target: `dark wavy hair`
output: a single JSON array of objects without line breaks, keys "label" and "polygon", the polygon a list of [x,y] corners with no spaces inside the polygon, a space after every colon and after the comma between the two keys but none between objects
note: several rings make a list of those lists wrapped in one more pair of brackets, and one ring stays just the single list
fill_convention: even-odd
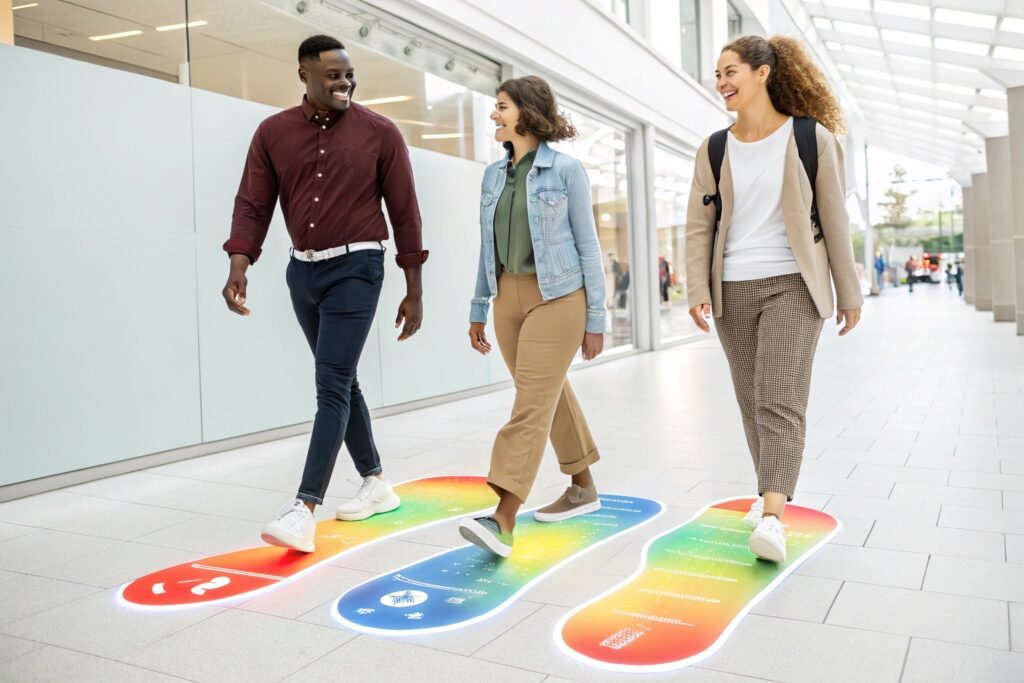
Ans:
[{"label": "dark wavy hair", "polygon": [[345,50],[344,45],[338,40],[330,36],[321,34],[312,36],[304,40],[300,45],[298,49],[298,59],[299,63],[308,60],[320,61],[320,52],[331,50]]},{"label": "dark wavy hair", "polygon": [[497,92],[505,92],[519,109],[519,118],[515,131],[520,135],[533,135],[544,142],[554,142],[575,138],[578,133],[568,118],[559,111],[555,96],[548,83],[540,77],[531,75],[507,80],[500,85]]},{"label": "dark wavy hair", "polygon": [[846,126],[841,107],[824,74],[818,67],[799,41],[790,37],[777,35],[768,39],[758,36],[745,36],[737,38],[725,46],[722,50],[735,52],[743,62],[755,70],[764,64],[770,67],[770,72],[766,85],[773,107],[782,114],[815,119],[834,134],[845,133]]}]

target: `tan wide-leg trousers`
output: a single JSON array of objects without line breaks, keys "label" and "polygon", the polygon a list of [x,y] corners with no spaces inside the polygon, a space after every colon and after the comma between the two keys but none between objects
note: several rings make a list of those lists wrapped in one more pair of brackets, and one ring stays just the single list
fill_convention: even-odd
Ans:
[{"label": "tan wide-leg trousers", "polygon": [[494,301],[495,334],[501,353],[514,379],[516,394],[510,420],[499,431],[493,447],[488,482],[493,488],[510,492],[523,502],[528,497],[539,468],[549,435],[562,471],[570,475],[579,473],[598,460],[599,456],[587,423],[566,376],[570,364],[583,339],[586,322],[586,301],[583,289],[549,301],[544,301],[535,276],[502,273],[499,279],[497,296]]},{"label": "tan wide-leg trousers", "polygon": [[736,396],[741,412],[744,429],[758,478],[759,495],[768,492],[784,493],[791,501],[796,487],[805,442],[806,414],[813,359],[824,323],[800,273],[754,280],[723,282],[722,317],[716,320],[716,328],[730,366]]}]

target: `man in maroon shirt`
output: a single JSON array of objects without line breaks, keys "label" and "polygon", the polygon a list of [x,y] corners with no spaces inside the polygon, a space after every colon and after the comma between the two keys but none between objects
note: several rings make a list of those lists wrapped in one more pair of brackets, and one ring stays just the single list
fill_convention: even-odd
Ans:
[{"label": "man in maroon shirt", "polygon": [[312,510],[322,502],[343,440],[363,481],[354,499],[337,507],[336,518],[354,521],[397,508],[401,501],[385,479],[371,429],[369,412],[356,378],[358,360],[372,324],[384,277],[383,241],[389,237],[380,202],[386,202],[394,233],[398,264],[405,272],[407,294],[399,306],[395,326],[402,326],[399,342],[415,334],[422,321],[421,270],[429,252],[422,249],[421,223],[408,152],[399,130],[390,120],[350,101],[356,86],[355,72],[343,45],[332,37],[320,35],[306,39],[298,48],[299,77],[307,89],[301,105],[269,117],[259,125],[251,143],[234,208],[230,237],[223,247],[230,255],[230,275],[222,293],[230,311],[246,316],[246,269],[258,259],[278,199],[293,245],[286,276],[295,313],[315,358],[317,409],[299,493],[261,533],[265,542],[306,552],[314,551],[315,523]]}]

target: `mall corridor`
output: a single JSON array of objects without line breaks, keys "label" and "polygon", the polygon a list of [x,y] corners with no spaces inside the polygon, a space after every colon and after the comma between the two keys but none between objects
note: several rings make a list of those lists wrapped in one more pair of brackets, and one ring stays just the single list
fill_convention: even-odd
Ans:
[{"label": "mall corridor", "polygon": [[[754,493],[752,473],[723,355],[714,338],[580,370],[571,376],[597,435],[602,457],[594,472],[602,492],[656,498],[668,507],[665,515],[561,567],[492,619],[453,632],[406,638],[363,636],[339,626],[329,615],[333,601],[345,590],[379,574],[462,544],[454,520],[346,554],[291,583],[252,599],[167,612],[142,611],[117,602],[118,586],[156,569],[255,544],[261,524],[294,489],[305,453],[305,435],[141,471],[0,504],[0,680],[296,680],[593,681],[625,677],[578,664],[557,650],[551,632],[559,617],[634,572],[644,541],[687,520],[701,507],[720,498]],[[965,305],[943,285],[918,285],[912,295],[899,287],[867,300],[862,326],[843,340],[827,327],[815,367],[806,455],[796,503],[826,511],[841,521],[843,531],[752,611],[717,653],[688,669],[649,676],[653,680],[733,680],[838,681],[1013,680],[1024,666],[1024,336]],[[395,481],[434,474],[485,474],[491,439],[508,414],[512,393],[508,389],[376,421],[386,473]],[[541,504],[558,494],[564,484],[551,454],[528,504]],[[354,475],[342,459],[326,510],[354,488]]]}]

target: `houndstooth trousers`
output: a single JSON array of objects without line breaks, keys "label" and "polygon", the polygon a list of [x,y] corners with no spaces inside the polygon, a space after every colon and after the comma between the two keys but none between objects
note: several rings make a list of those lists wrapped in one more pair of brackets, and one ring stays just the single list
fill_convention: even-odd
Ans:
[{"label": "houndstooth trousers", "polygon": [[722,283],[722,316],[716,320],[717,332],[728,360],[747,440],[757,474],[759,495],[769,492],[784,493],[790,501],[794,494],[803,454],[806,428],[806,412],[813,359],[824,323],[800,273],[747,281],[726,281]]}]

